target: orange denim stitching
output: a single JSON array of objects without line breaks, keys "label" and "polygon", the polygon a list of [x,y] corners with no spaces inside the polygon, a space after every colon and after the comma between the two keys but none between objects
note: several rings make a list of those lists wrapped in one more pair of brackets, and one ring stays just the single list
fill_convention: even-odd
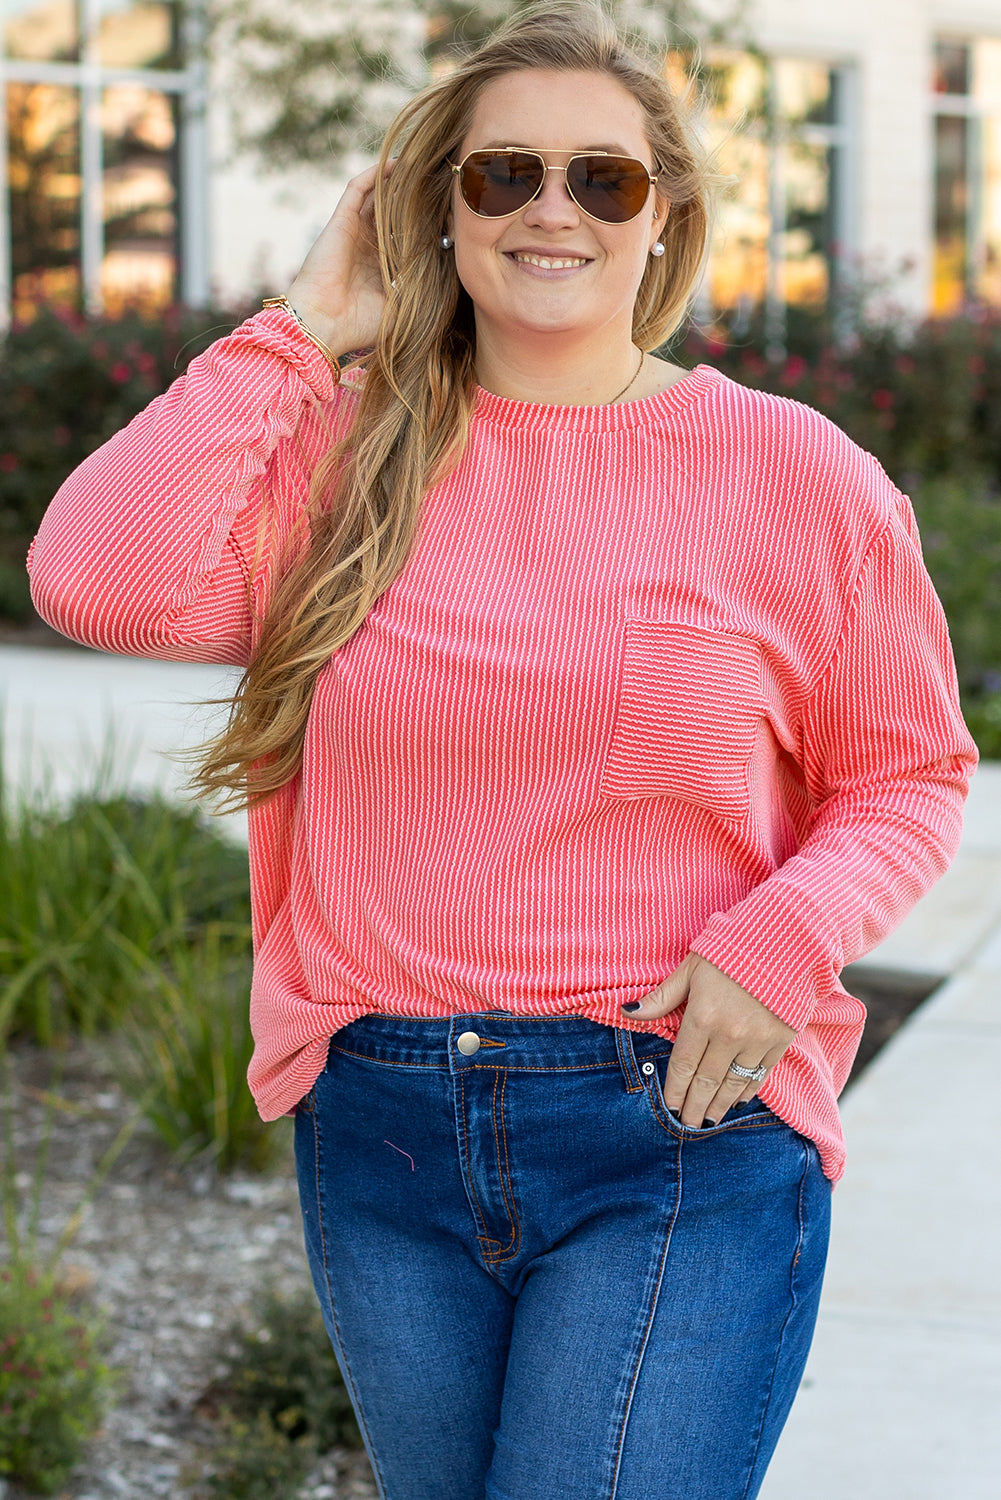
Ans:
[{"label": "orange denim stitching", "polygon": [[[648,1080],[647,1091],[653,1111],[658,1123],[672,1139],[680,1141],[695,1138],[688,1133],[690,1128],[682,1127],[680,1134],[678,1127],[679,1123],[670,1116],[662,1102],[657,1099],[661,1090],[654,1074]],[[785,1124],[778,1116],[773,1115],[767,1119],[757,1115],[746,1119],[734,1119],[729,1122],[725,1121],[718,1127],[720,1131],[725,1130],[730,1132],[771,1127]]]},{"label": "orange denim stitching", "polygon": [[796,1271],[799,1263],[806,1228],[804,1210],[804,1200],[806,1181],[811,1159],[810,1150],[812,1143],[803,1141],[803,1165],[797,1198],[797,1224],[798,1230],[795,1254],[790,1267],[788,1308],[775,1350],[773,1369],[767,1397],[760,1414],[757,1435],[751,1455],[751,1466],[744,1495],[752,1482],[754,1468],[758,1457],[767,1409],[770,1402],[786,1328],[797,1304],[796,1281]]},{"label": "orange denim stitching", "polygon": [[341,1046],[335,1046],[332,1050],[344,1055],[374,1062],[380,1065],[405,1068],[409,1067],[432,1070],[447,1071],[447,1062],[439,1063],[410,1063],[376,1057],[364,1052],[355,1051]]},{"label": "orange denim stitching", "polygon": [[[360,1398],[347,1357],[340,1329],[336,1305],[330,1281],[322,1198],[320,1187],[320,1130],[319,1111],[313,1111],[315,1181],[318,1226],[320,1235],[321,1255],[328,1305],[345,1367],[345,1384],[354,1397],[354,1404],[360,1427],[368,1441],[370,1453],[375,1451],[371,1447],[371,1439]],[[382,1477],[376,1458],[372,1464],[382,1485]]]},{"label": "orange denim stitching", "polygon": [[675,1199],[667,1226],[659,1264],[655,1293],[652,1297],[624,1408],[615,1459],[610,1496],[614,1497],[618,1482],[623,1450],[633,1398],[651,1326],[656,1314],[666,1261],[681,1202],[682,1182],[681,1141],[677,1140],[677,1163]]},{"label": "orange denim stitching", "polygon": [[[492,1114],[498,1170],[502,1196],[508,1213],[511,1235],[507,1246],[500,1250],[493,1258],[495,1262],[512,1258],[518,1253],[521,1241],[521,1229],[510,1179],[510,1172],[503,1112],[503,1103],[506,1086],[506,1074],[499,1071],[495,1081],[492,1102]],[[503,1141],[503,1160],[500,1140],[498,1136],[497,1123],[498,1116],[497,1097],[498,1085],[500,1089],[500,1118]]]},{"label": "orange denim stitching", "polygon": [[479,1068],[503,1067],[505,1071],[560,1072],[575,1072],[580,1071],[619,1068],[618,1059],[614,1061],[605,1063],[584,1063],[577,1065],[567,1065],[563,1064],[551,1066],[537,1065],[519,1065],[506,1062],[502,1065],[489,1063],[470,1063],[469,1067],[474,1069]]},{"label": "orange denim stitching", "polygon": [[469,1132],[466,1114],[464,1080],[460,1072],[457,1079],[459,1089],[463,1134],[463,1151],[466,1168],[466,1177],[473,1206],[474,1214],[478,1224],[477,1238],[486,1259],[488,1253],[485,1248],[488,1245],[499,1245],[499,1242],[485,1234],[486,1221],[476,1195],[469,1153]]},{"label": "orange denim stitching", "polygon": [[615,1028],[616,1051],[620,1066],[625,1076],[627,1093],[635,1093],[643,1090],[643,1081],[638,1069],[631,1033],[623,1028]]}]

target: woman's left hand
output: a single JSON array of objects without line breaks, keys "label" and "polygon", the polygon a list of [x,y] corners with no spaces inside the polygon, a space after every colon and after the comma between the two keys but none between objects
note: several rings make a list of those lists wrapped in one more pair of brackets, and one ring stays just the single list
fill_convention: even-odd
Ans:
[{"label": "woman's left hand", "polygon": [[637,1019],[648,1020],[663,1017],[687,1000],[687,1004],[672,1050],[664,1090],[665,1105],[686,1125],[697,1128],[708,1122],[718,1123],[734,1103],[754,1097],[761,1083],[742,1079],[728,1072],[731,1062],[752,1069],[763,1063],[767,1071],[777,1063],[797,1033],[727,975],[699,955],[691,952],[675,971],[628,1013]]}]

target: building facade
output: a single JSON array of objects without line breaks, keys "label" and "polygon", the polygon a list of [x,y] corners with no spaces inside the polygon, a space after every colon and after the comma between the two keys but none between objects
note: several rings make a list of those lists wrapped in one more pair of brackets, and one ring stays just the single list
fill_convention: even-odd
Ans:
[{"label": "building facade", "polygon": [[[704,294],[705,311],[725,310],[737,322],[764,307],[779,342],[788,306],[817,306],[848,285],[880,284],[911,313],[949,315],[971,302],[1001,306],[1001,0],[754,0],[747,29],[754,46],[722,48],[708,56],[715,100],[705,123],[722,169],[735,183],[722,205],[717,240]],[[228,136],[225,64],[204,61],[198,8],[168,0],[2,0],[0,83],[0,323],[51,301],[109,313],[135,301],[152,309],[176,301],[227,304],[286,286],[336,203],[345,164],[277,176],[234,154]]]}]

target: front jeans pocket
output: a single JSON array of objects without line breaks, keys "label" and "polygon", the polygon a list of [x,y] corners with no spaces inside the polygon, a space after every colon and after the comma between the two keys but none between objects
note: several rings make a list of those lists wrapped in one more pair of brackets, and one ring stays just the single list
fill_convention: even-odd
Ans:
[{"label": "front jeans pocket", "polygon": [[624,799],[670,796],[731,820],[743,818],[749,810],[748,769],[764,707],[761,658],[758,646],[747,637],[669,621],[630,618],[624,625],[623,661],[616,718],[599,788],[605,797]]},{"label": "front jeans pocket", "polygon": [[675,1139],[701,1139],[735,1131],[759,1130],[765,1127],[789,1128],[757,1094],[749,1101],[731,1107],[720,1121],[714,1125],[697,1127],[686,1125],[666,1107],[663,1095],[669,1058],[660,1058],[655,1061],[646,1060],[641,1065],[646,1103],[659,1127]]}]

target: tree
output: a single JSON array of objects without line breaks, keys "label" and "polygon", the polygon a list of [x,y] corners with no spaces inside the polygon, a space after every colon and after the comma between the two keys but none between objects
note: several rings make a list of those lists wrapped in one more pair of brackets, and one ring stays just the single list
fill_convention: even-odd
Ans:
[{"label": "tree", "polygon": [[[238,150],[254,153],[266,170],[281,171],[300,165],[323,164],[356,150],[372,152],[400,105],[470,44],[475,44],[511,14],[528,7],[532,0],[483,0],[472,6],[465,0],[285,0],[280,10],[269,0],[211,0],[212,52],[231,69],[229,84],[234,140]],[[721,41],[746,45],[745,0],[605,0],[608,12],[638,35],[695,59],[701,46]]]}]

